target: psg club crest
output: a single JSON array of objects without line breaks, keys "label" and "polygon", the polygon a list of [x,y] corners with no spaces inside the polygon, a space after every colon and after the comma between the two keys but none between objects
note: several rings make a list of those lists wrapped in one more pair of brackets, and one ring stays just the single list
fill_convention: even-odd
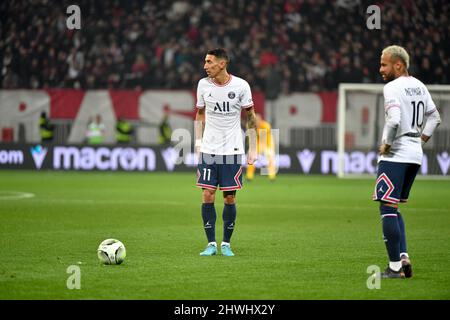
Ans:
[{"label": "psg club crest", "polygon": [[228,93],[228,97],[231,99],[235,98],[235,93],[231,91],[231,92]]}]

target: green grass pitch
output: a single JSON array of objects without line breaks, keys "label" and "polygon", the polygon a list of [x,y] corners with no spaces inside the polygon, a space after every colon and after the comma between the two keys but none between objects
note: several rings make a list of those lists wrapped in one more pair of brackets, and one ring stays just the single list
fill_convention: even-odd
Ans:
[{"label": "green grass pitch", "polygon": [[[401,207],[407,230],[409,250],[414,270],[414,278],[402,280],[382,280],[379,289],[367,289],[368,266],[377,265],[383,270],[387,264],[387,257],[382,239],[380,218],[377,204],[371,201],[374,179],[355,180],[316,176],[280,175],[273,184],[260,175],[251,183],[246,182],[237,196],[237,220],[232,242],[236,257],[199,257],[206,244],[200,213],[201,192],[195,185],[195,173],[109,173],[0,171],[0,299],[260,299],[450,299],[450,180],[417,180],[410,196],[410,203]],[[127,247],[127,259],[120,266],[101,266],[95,252],[100,242],[107,238],[118,238]],[[80,289],[68,290],[66,283],[71,274],[66,271],[72,264],[80,267]],[[222,199],[219,193],[215,204],[218,218],[216,228],[218,242],[222,235]],[[5,198],[13,192],[33,193],[34,197],[17,199]]]}]

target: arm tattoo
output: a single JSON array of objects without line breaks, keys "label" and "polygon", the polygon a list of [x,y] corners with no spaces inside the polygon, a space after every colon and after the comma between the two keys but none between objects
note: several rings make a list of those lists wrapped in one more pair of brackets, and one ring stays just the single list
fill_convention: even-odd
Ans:
[{"label": "arm tattoo", "polygon": [[256,117],[253,106],[247,110],[247,127],[246,136],[248,137],[249,155],[251,154],[255,154],[257,151],[257,138]]},{"label": "arm tattoo", "polygon": [[255,129],[256,131],[256,118],[255,113],[253,108],[249,108],[249,110],[247,110],[247,123],[248,129]]}]

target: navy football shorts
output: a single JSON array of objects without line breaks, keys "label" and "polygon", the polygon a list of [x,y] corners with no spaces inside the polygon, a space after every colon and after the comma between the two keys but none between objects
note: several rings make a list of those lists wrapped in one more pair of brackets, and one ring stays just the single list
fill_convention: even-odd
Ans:
[{"label": "navy football shorts", "polygon": [[200,153],[200,160],[197,169],[197,186],[203,188],[216,190],[219,185],[219,190],[228,191],[242,189],[242,155],[215,155]]},{"label": "navy football shorts", "polygon": [[400,202],[407,202],[408,197],[412,186],[419,169],[421,165],[409,163],[402,163],[386,161],[380,161],[378,164],[378,170],[374,193],[372,197],[374,201],[382,201],[396,204]]}]

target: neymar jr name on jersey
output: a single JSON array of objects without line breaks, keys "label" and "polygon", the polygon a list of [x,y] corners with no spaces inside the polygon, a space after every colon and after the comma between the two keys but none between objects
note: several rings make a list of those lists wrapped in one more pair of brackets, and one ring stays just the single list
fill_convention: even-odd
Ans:
[{"label": "neymar jr name on jersey", "polygon": [[404,88],[406,96],[415,96],[424,95],[426,94],[425,89],[426,88],[417,87],[415,88]]}]

